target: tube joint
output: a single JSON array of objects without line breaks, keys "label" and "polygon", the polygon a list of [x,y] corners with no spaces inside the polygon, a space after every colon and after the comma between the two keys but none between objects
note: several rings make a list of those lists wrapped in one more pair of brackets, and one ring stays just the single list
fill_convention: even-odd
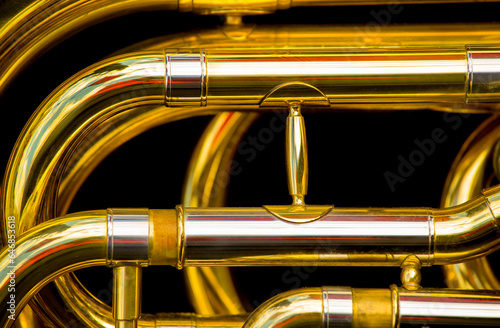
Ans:
[{"label": "tube joint", "polygon": [[166,53],[165,57],[166,69],[166,107],[199,106],[204,107],[207,103],[207,72],[206,57],[204,52],[180,52],[176,53]]},{"label": "tube joint", "polygon": [[107,220],[107,239],[108,243],[107,252],[107,266],[115,266],[124,262],[127,263],[131,262],[136,263],[142,266],[147,266],[149,262],[149,215],[147,209],[108,209]]}]

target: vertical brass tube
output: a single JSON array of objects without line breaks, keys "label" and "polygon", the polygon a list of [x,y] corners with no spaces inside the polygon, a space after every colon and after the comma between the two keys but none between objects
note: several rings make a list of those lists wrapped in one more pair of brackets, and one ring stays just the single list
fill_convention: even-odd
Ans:
[{"label": "vertical brass tube", "polygon": [[120,265],[113,268],[113,316],[115,320],[115,328],[137,328],[138,320],[141,314],[141,292],[142,278],[141,269],[139,266],[131,264],[132,265]]},{"label": "vertical brass tube", "polygon": [[304,118],[301,113],[300,103],[290,104],[290,113],[286,123],[286,165],[288,181],[288,188],[293,200],[292,204],[297,205],[305,205],[304,197],[307,193],[308,185],[308,176],[309,172],[308,161],[308,155],[306,135]]}]

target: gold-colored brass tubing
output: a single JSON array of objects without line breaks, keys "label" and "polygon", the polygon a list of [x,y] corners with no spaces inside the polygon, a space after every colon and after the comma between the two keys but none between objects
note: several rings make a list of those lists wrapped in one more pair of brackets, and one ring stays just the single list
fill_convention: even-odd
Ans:
[{"label": "gold-colored brass tubing", "polygon": [[[201,137],[193,153],[187,172],[186,180],[184,184],[183,198],[182,202],[185,206],[198,207],[223,206],[225,202],[227,188],[230,178],[239,168],[232,166],[232,160],[242,137],[259,115],[255,113],[249,113],[228,112],[218,114],[211,122]],[[223,267],[217,268],[207,267],[205,268],[185,268],[184,275],[189,282],[186,286],[190,300],[197,313],[205,315],[218,314],[237,314],[246,313],[236,290],[229,270]]]},{"label": "gold-colored brass tubing", "polygon": [[115,328],[137,328],[137,322],[141,314],[142,294],[141,296],[142,276],[142,270],[140,266],[132,264],[125,264],[123,265],[119,265],[113,268],[113,316],[115,320]]},{"label": "gold-colored brass tubing", "polygon": [[[70,105],[63,106],[66,111],[55,112],[50,106],[54,104],[61,106],[61,102],[54,100],[44,104],[32,121],[32,129],[39,129],[40,133],[28,131],[25,135],[27,142],[21,138],[19,143],[26,147],[31,141],[30,155],[23,155],[23,147],[17,147],[18,153],[12,159],[4,181],[3,206],[4,215],[14,215],[19,219],[19,211],[23,208],[20,224],[27,227],[65,213],[76,190],[93,168],[111,151],[134,136],[154,126],[173,120],[199,115],[202,111],[194,108],[165,111],[163,106],[164,82],[164,66],[162,56],[156,61],[153,55],[150,67],[146,69],[148,54],[133,55],[129,62],[123,56],[90,68],[88,73],[81,73],[70,80],[66,86],[69,97]],[[80,78],[85,81],[85,74],[89,74],[88,81],[81,83],[90,87],[85,90],[92,90],[87,97],[92,103],[85,103],[85,96],[80,99],[80,112],[81,126],[75,124],[74,118],[78,117],[75,108],[78,104],[72,91],[76,86],[72,84]],[[68,171],[68,178],[63,180],[59,194],[63,196],[61,203],[57,203],[57,181],[64,170]],[[123,83],[122,93],[130,92],[132,97],[121,95],[113,84],[121,85],[128,69],[132,83]],[[53,151],[58,156],[44,155],[44,151],[51,151],[46,142],[60,142],[58,151]],[[59,156],[64,156],[64,149],[74,157],[61,162],[67,161],[68,166],[63,168],[58,160]],[[63,128],[60,120],[67,116],[67,123],[75,128],[76,134]],[[91,138],[93,133],[102,136],[98,140],[88,141],[80,139],[87,134]],[[106,99],[100,90],[108,91],[110,96],[116,98]],[[40,143],[36,145],[37,140],[30,137],[30,133],[40,136]],[[141,73],[145,75],[144,86],[139,84]],[[44,310],[50,313],[52,302],[48,302]],[[42,124],[51,121],[55,123],[49,129]],[[129,64],[135,61],[139,69],[135,70]],[[57,311],[53,311],[52,318],[62,315]],[[87,117],[92,117],[96,120],[89,125]],[[55,96],[64,97],[64,92],[60,90]],[[102,102],[102,109],[97,106],[97,98]],[[26,213],[37,213],[33,218],[29,218]],[[155,86],[160,96],[155,100]],[[29,178],[21,184],[19,178]],[[53,161],[43,161],[42,158],[51,158]],[[56,133],[48,137],[51,129]],[[106,65],[112,67],[109,71],[105,70]],[[60,116],[49,119],[55,113]],[[106,315],[112,317],[109,308]],[[29,163],[34,164],[30,172]],[[115,80],[106,78],[114,75]],[[157,80],[153,74],[158,71]],[[75,139],[67,139],[71,135]],[[90,166],[86,160],[92,161]],[[67,323],[61,322],[62,327]],[[209,110],[207,114],[213,113]],[[77,94],[83,96],[81,92]]]},{"label": "gold-colored brass tubing", "polygon": [[[252,313],[244,324],[243,328],[260,327],[272,328],[277,327],[313,327],[332,328],[336,327],[375,328],[399,328],[400,324],[427,325],[498,325],[500,321],[500,291],[475,291],[440,289],[423,289],[416,291],[409,291],[391,285],[391,289],[369,289],[342,287],[302,288],[280,294],[263,303],[257,310]],[[392,294],[393,289],[398,292]]]},{"label": "gold-colored brass tubing", "polygon": [[248,328],[252,327],[264,328],[279,327],[283,328],[294,327],[323,327],[323,294],[321,288],[304,288],[283,293],[276,296],[266,301],[251,314],[245,323],[243,327]]},{"label": "gold-colored brass tubing", "polygon": [[[4,247],[0,255],[0,298],[1,302],[0,309],[2,313],[0,320],[0,327],[9,327],[15,322],[6,315],[8,307],[7,301],[15,295],[15,313],[9,313],[17,316],[29,299],[47,283],[63,273],[85,267],[97,265],[105,265],[106,261],[107,237],[106,211],[90,211],[73,214],[39,225],[17,239],[14,263],[12,263],[8,253],[9,247]],[[12,284],[11,277],[14,281],[15,294],[9,289],[9,284]]]},{"label": "gold-colored brass tubing", "polygon": [[[445,207],[454,206],[465,202],[479,194],[488,179],[487,170],[495,145],[500,138],[500,116],[492,116],[480,125],[465,142],[456,158],[448,175],[443,192],[441,206]],[[491,268],[486,258],[481,258],[475,260],[443,267],[446,283],[450,288],[473,289],[493,289],[500,290],[500,283]]]},{"label": "gold-colored brass tubing", "polygon": [[368,288],[364,289],[360,288],[352,288],[352,294],[353,314],[352,327],[361,328],[369,328],[392,327],[393,319],[394,314],[392,310],[392,297],[390,289],[376,289]]},{"label": "gold-colored brass tubing", "polygon": [[125,12],[131,13],[142,11],[165,10],[177,10],[179,1],[173,0],[134,0],[130,1],[80,0],[61,1],[57,0],[23,0],[14,2],[5,1],[0,4],[0,50],[0,95],[10,84],[32,61],[64,39],[87,27],[112,18],[120,16]]},{"label": "gold-colored brass tubing", "polygon": [[[132,104],[129,104],[130,107],[134,106],[134,104],[130,103]],[[189,112],[190,111],[186,110],[185,113]],[[116,107],[117,109],[118,111],[118,107]],[[192,111],[193,111],[193,110],[192,109]],[[44,195],[44,197],[45,197],[45,196]],[[50,198],[50,197],[49,196],[49,198]]]}]

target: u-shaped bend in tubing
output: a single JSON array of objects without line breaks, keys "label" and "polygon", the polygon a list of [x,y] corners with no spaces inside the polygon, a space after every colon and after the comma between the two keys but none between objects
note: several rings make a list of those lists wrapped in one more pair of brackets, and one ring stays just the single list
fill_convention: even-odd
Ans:
[{"label": "u-shaped bend in tubing", "polygon": [[[122,115],[121,122],[127,122],[126,112],[131,114],[135,120],[142,116],[136,113],[162,116],[164,121],[167,114],[158,114],[158,109],[165,105],[165,55],[161,52],[149,52],[117,57],[97,64],[71,78],[51,95],[34,115],[18,141],[15,152],[11,158],[4,181],[2,202],[4,233],[8,218],[14,216],[17,230],[23,232],[33,226],[57,216],[57,187],[61,176],[67,169],[65,165],[70,161],[78,144],[102,124]],[[175,109],[171,119],[204,113],[209,115],[216,111],[215,107],[198,108]],[[496,229],[496,225],[487,216],[477,217],[480,229],[469,238],[482,239],[484,235],[483,223],[490,228]],[[178,259],[188,265],[205,264],[205,259],[194,259],[189,257]],[[483,202],[479,206],[474,214],[488,212]],[[442,218],[449,218],[447,212],[443,209]],[[484,251],[477,254],[468,254],[473,257],[484,255]],[[186,239],[186,246],[191,247],[190,241]],[[273,258],[267,256],[266,264]],[[450,228],[448,232],[455,232],[455,228]],[[491,243],[491,239],[486,239],[485,243]],[[182,74],[174,77],[182,79]],[[439,226],[448,227],[443,222]],[[188,81],[185,85],[194,85]],[[438,218],[435,223],[443,221]],[[7,235],[3,233],[4,242]],[[460,237],[449,235],[453,238]]]},{"label": "u-shaped bend in tubing", "polygon": [[[207,108],[189,108],[165,109],[165,63],[163,51],[130,54],[112,58],[92,66],[74,76],[55,91],[51,95],[34,114],[19,138],[10,160],[3,183],[1,203],[3,240],[7,241],[6,232],[7,217],[14,217],[17,233],[22,232],[36,225],[64,214],[72,198],[74,192],[92,170],[104,157],[121,144],[144,131],[167,122],[199,115],[209,115],[215,113]],[[61,311],[45,309],[54,315],[59,316]],[[54,302],[45,302],[51,306]],[[105,313],[111,315],[109,309]],[[65,197],[59,199],[59,194]],[[97,322],[98,327],[103,325]]]}]

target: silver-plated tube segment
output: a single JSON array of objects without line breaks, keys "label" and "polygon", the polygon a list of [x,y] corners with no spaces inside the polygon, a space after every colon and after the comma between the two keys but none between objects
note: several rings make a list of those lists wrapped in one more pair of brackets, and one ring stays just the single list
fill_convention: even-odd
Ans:
[{"label": "silver-plated tube segment", "polygon": [[107,227],[108,237],[107,260],[107,265],[113,265],[121,261],[130,261],[140,263],[146,265],[149,260],[149,215],[147,209],[108,209],[108,216]]},{"label": "silver-plated tube segment", "polygon": [[347,209],[335,208],[318,220],[305,223],[295,223],[282,220],[262,208],[184,208],[184,229],[182,250],[183,258],[179,261],[187,266],[214,265],[241,266],[250,265],[256,266],[265,265],[303,265],[307,263],[317,265],[366,265],[399,266],[409,254],[414,254],[422,261],[423,265],[431,265],[433,258],[433,251],[431,234],[433,223],[427,209]]},{"label": "silver-plated tube segment", "polygon": [[353,298],[352,289],[349,287],[323,287],[323,327],[327,328],[346,327],[351,327],[353,322]]},{"label": "silver-plated tube segment", "polygon": [[460,290],[438,289],[433,289],[413,291],[408,291],[400,286],[399,291],[399,311],[401,324],[430,324],[431,326],[435,324],[444,325],[500,325],[500,291],[494,291]]},{"label": "silver-plated tube segment", "polygon": [[206,75],[206,61],[204,52],[197,53],[178,53],[172,54],[166,53],[165,57],[166,61],[166,106],[170,107],[179,106],[206,106],[206,84],[207,80]]},{"label": "silver-plated tube segment", "polygon": [[496,102],[500,101],[500,49],[469,49],[467,52],[468,70],[467,79],[467,103],[480,102]]}]

